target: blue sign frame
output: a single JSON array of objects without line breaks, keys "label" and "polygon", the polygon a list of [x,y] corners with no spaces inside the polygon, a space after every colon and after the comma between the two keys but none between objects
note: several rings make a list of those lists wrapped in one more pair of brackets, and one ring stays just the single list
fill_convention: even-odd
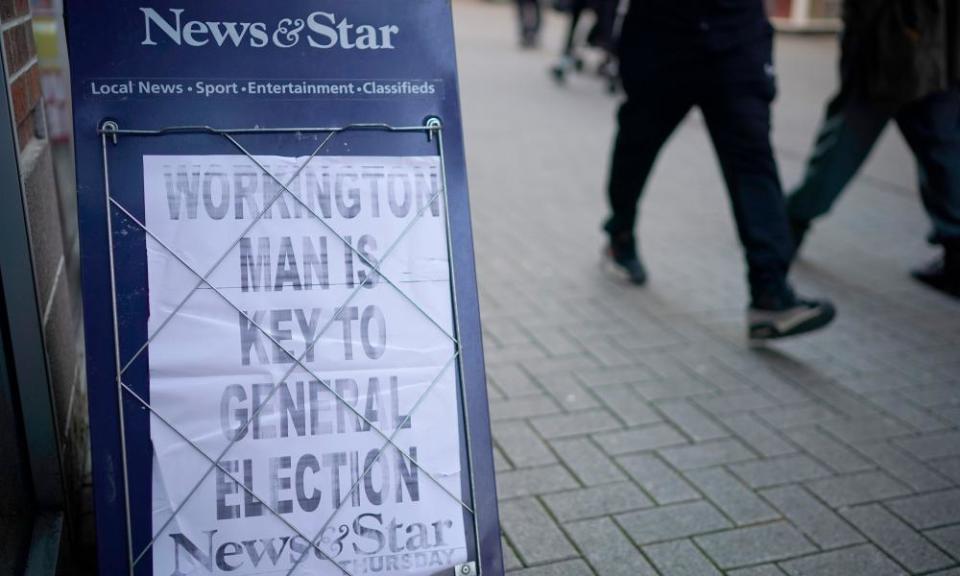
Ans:
[{"label": "blue sign frame", "polygon": [[[378,123],[396,126],[421,126],[430,116],[442,120],[451,254],[460,355],[461,443],[465,499],[472,507],[469,559],[476,562],[483,575],[503,573],[479,314],[450,0],[409,0],[387,4],[380,0],[292,0],[281,4],[239,0],[183,4],[169,0],[68,2],[66,20],[72,77],[84,304],[99,570],[102,575],[128,574],[128,537],[138,550],[149,542],[151,466],[149,420],[130,398],[119,397],[115,351],[129,359],[147,338],[146,237],[114,243],[117,274],[117,327],[120,338],[115,341],[105,176],[134,213],[142,214],[143,154],[175,154],[186,146],[195,154],[237,153],[216,133],[164,138],[136,138],[110,150],[109,175],[104,173],[104,152],[100,130],[107,120],[122,129],[160,130],[174,126],[210,126],[222,129],[315,127]],[[436,152],[423,133],[400,133],[386,138],[375,130],[352,133],[346,154],[418,155]],[[243,145],[253,152],[301,156],[315,148],[317,135],[292,138],[278,134],[255,133],[244,136]],[[149,400],[147,359],[143,356],[132,365],[125,383]],[[137,444],[121,451],[121,425]],[[147,561],[135,573],[152,574]],[[127,534],[129,500],[133,530]]]}]

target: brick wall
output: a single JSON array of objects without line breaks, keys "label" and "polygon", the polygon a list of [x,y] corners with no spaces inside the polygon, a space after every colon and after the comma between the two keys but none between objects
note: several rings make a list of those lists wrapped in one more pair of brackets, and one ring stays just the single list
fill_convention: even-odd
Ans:
[{"label": "brick wall", "polygon": [[42,96],[28,0],[0,0],[0,22],[2,27],[4,54],[9,86],[17,130],[20,149],[24,149],[42,126],[42,113],[39,108]]},{"label": "brick wall", "polygon": [[[4,87],[9,91],[16,131],[25,207],[27,216],[34,273],[48,367],[54,399],[54,408],[65,486],[66,513],[71,548],[75,548],[86,537],[93,538],[89,530],[79,529],[81,521],[89,510],[89,490],[84,490],[89,450],[85,373],[82,368],[83,343],[81,325],[82,312],[79,288],[78,256],[73,195],[70,142],[52,145],[46,136],[43,98],[29,0],[0,0],[0,32],[2,36],[2,53],[7,74]],[[83,550],[77,549],[70,556],[84,558]],[[20,387],[41,384],[19,382]]]}]

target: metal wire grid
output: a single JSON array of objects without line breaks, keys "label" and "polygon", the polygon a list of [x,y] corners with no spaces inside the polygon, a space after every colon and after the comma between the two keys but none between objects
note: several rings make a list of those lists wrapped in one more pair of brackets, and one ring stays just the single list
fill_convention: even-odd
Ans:
[{"label": "metal wire grid", "polygon": [[[382,274],[381,268],[430,206],[442,197],[445,215],[448,255],[452,253],[442,126],[439,118],[431,117],[421,126],[396,127],[384,124],[353,124],[341,127],[266,129],[217,129],[207,126],[185,126],[154,130],[121,129],[114,121],[106,121],[98,130],[102,142],[105,198],[107,205],[107,224],[115,354],[115,364],[120,428],[127,536],[128,566],[131,574],[170,524],[215,469],[220,471],[311,546],[316,552],[348,576],[354,575],[320,548],[322,535],[364,478],[390,447],[407,460],[473,517],[476,544],[479,551],[479,533],[473,508],[447,489],[440,481],[394,442],[396,436],[410,420],[443,376],[461,355],[459,339],[451,334],[389,278]],[[205,286],[210,289],[293,361],[291,367],[275,384],[257,409],[252,412],[234,437],[214,459],[171,423],[123,380],[123,376],[197,291]],[[240,235],[204,274],[196,270],[110,194],[108,143],[116,145],[120,136],[160,136],[173,134],[204,134],[221,136],[245,156],[280,187]],[[383,438],[385,442],[313,537],[307,535],[256,494],[222,464],[222,460],[277,392],[281,385],[298,367],[320,382],[370,430]],[[208,280],[246,235],[285,193],[338,239],[370,269],[363,280],[357,284],[327,323],[321,327],[299,356],[288,351],[272,335]],[[384,281],[454,344],[454,352],[394,430],[388,434],[375,425],[302,361],[351,301],[375,278]],[[361,130],[394,133],[420,132],[436,143],[440,166],[440,187],[419,210],[384,253],[376,265],[344,238],[288,187],[335,136],[344,132]],[[209,467],[144,548],[135,556],[133,544],[123,394],[127,394],[209,462]],[[114,208],[154,241],[198,279],[196,284],[126,363],[121,359],[113,228],[113,212]],[[299,134],[318,133],[327,135],[285,183],[254,157],[234,136],[244,134]],[[469,464],[470,436],[465,394],[461,394],[471,496],[474,491],[473,471]],[[451,268],[451,292],[455,333],[459,334],[457,323],[455,277]],[[293,574],[307,555],[306,550],[288,570],[288,576]]]}]

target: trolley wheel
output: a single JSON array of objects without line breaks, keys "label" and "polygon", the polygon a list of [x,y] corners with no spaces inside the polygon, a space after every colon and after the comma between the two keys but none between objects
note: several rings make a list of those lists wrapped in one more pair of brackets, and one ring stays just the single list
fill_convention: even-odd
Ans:
[{"label": "trolley wheel", "polygon": [[585,65],[583,59],[578,57],[579,58],[575,58],[573,63],[574,67],[577,72],[582,72],[582,69],[583,71]]}]

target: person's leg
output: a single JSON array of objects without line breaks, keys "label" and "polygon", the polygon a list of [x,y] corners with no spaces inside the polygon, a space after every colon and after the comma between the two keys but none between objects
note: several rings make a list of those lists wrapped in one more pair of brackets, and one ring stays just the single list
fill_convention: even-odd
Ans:
[{"label": "person's leg", "polygon": [[822,327],[832,320],[835,312],[829,302],[805,301],[796,298],[786,280],[792,253],[792,245],[778,170],[770,142],[770,107],[776,92],[772,63],[772,39],[766,38],[713,56],[707,65],[708,71],[700,88],[699,102],[719,160],[728,191],[739,236],[745,251],[750,289],[750,336],[756,338],[774,338],[802,333]]},{"label": "person's leg", "polygon": [[960,243],[960,89],[934,94],[906,106],[896,116],[897,124],[918,161],[920,191],[924,206],[933,224],[933,241],[939,244],[949,243],[954,244]]},{"label": "person's leg", "polygon": [[770,43],[764,38],[753,45],[735,49],[715,56],[711,73],[701,88],[700,106],[715,148],[730,198],[740,240],[745,250],[752,295],[755,300],[767,293],[777,294],[784,289],[792,251],[780,180],[770,141],[770,107],[776,92],[775,80],[770,65]]},{"label": "person's leg", "polygon": [[532,32],[535,40],[538,37],[542,26],[542,12],[540,0],[532,0],[531,5],[532,14],[531,17]]},{"label": "person's leg", "polygon": [[866,159],[890,118],[890,113],[880,108],[872,106],[846,91],[841,90],[828,105],[801,183],[787,198],[787,210],[791,223],[798,232],[803,233],[811,222],[827,213]]},{"label": "person's leg", "polygon": [[626,101],[621,105],[618,115],[618,129],[612,153],[608,184],[608,197],[611,213],[604,229],[613,236],[632,235],[636,224],[638,202],[660,150],[676,127],[693,105],[692,95],[683,93],[672,80],[650,77],[647,86],[628,89]]},{"label": "person's leg", "polygon": [[566,56],[572,56],[574,52],[576,39],[576,30],[583,12],[586,8],[586,0],[574,0],[571,7],[569,27],[563,53]]},{"label": "person's leg", "polygon": [[535,15],[533,11],[536,9],[535,0],[517,0],[518,17],[520,26],[521,42],[524,46],[532,46],[535,35]]},{"label": "person's leg", "polygon": [[896,116],[897,123],[917,159],[921,197],[925,208],[933,224],[932,241],[945,247],[942,260],[926,268],[914,272],[915,277],[937,288],[960,298],[960,88],[949,91],[934,94],[904,107]]},{"label": "person's leg", "polygon": [[632,74],[626,89],[628,98],[621,106],[618,116],[619,127],[612,153],[607,193],[611,212],[604,226],[610,238],[608,255],[615,264],[625,269],[633,282],[640,284],[645,280],[636,250],[634,236],[639,200],[660,149],[693,104],[693,98],[689,91],[689,82],[672,73],[676,68],[660,64],[643,67],[643,71]]}]

